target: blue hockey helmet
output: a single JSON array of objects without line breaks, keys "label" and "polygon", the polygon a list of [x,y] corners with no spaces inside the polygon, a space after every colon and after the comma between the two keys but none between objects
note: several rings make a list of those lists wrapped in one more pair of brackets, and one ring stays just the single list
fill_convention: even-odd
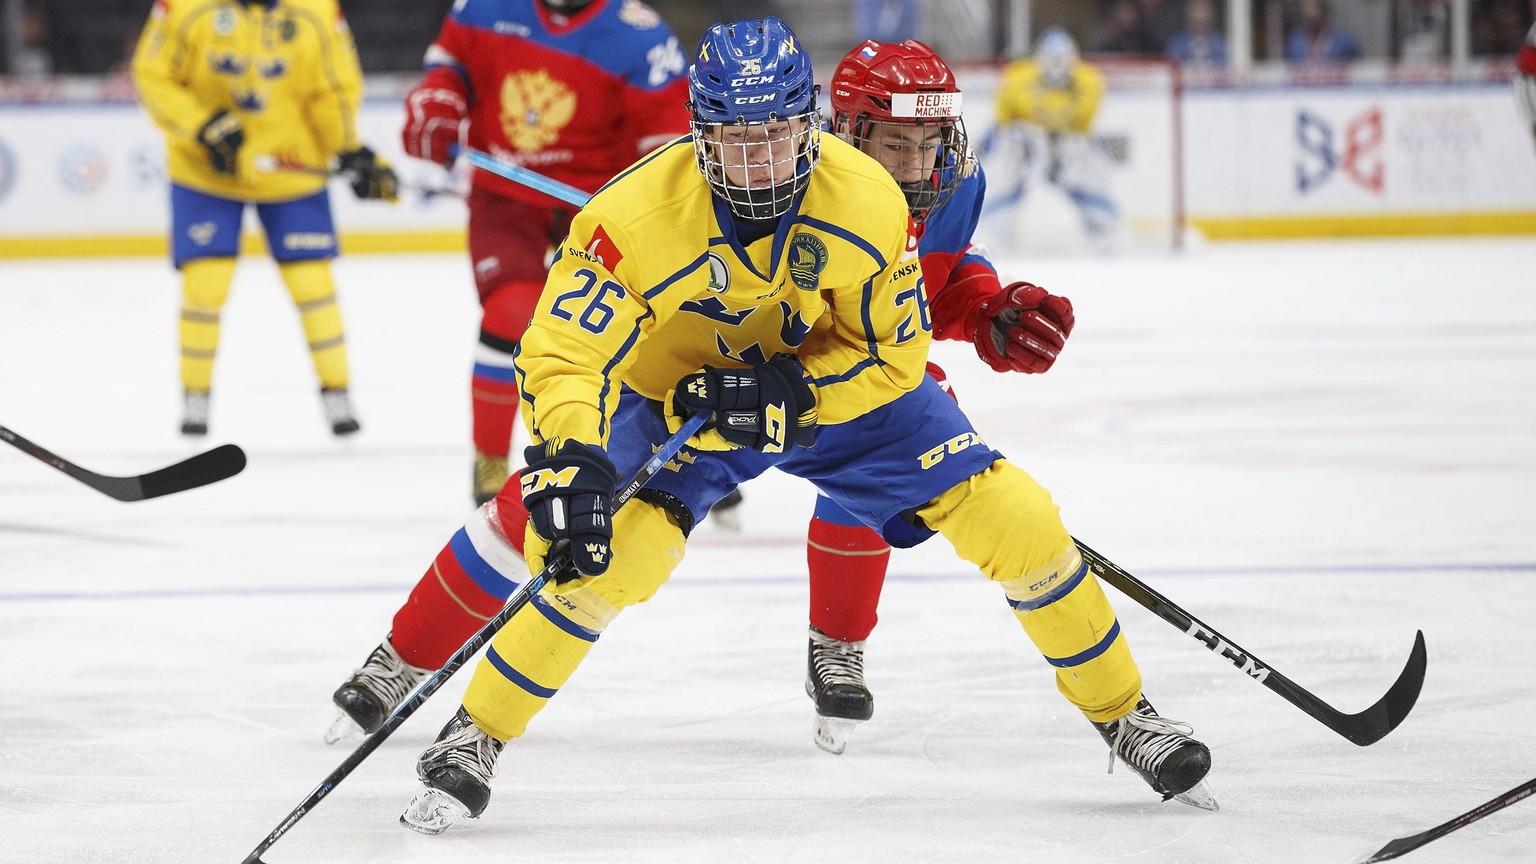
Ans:
[{"label": "blue hockey helmet", "polygon": [[819,162],[821,128],[816,101],[817,91],[810,62],[790,28],[775,17],[712,26],[701,39],[689,75],[692,139],[699,168],[716,196],[726,201],[738,217],[753,220],[774,219],[791,210],[798,195],[808,187],[813,167]]},{"label": "blue hockey helmet", "polygon": [[811,64],[793,31],[777,17],[714,25],[702,36],[689,73],[689,91],[694,116],[702,122],[726,124],[760,123],[808,113],[815,106],[816,92]]}]

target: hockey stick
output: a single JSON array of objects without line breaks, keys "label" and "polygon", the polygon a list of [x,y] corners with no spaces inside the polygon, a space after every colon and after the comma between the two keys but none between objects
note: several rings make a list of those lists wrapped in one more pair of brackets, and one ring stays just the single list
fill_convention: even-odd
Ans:
[{"label": "hockey stick", "polygon": [[577,207],[583,207],[590,198],[588,194],[578,189],[511,162],[472,148],[464,148],[458,153],[473,166],[521,184]]},{"label": "hockey stick", "polygon": [[246,457],[242,449],[233,444],[225,444],[166,467],[144,474],[124,477],[103,475],[90,471],[43,448],[7,428],[0,426],[0,438],[10,444],[81,482],[119,501],[129,502],[158,497],[207,485],[241,473],[246,464]]},{"label": "hockey stick", "polygon": [[1397,858],[1428,843],[1519,801],[1536,794],[1536,778],[1504,793],[1489,801],[1438,826],[1408,837],[1394,839],[1370,856],[1356,860],[1355,864],[1372,864]]},{"label": "hockey stick", "polygon": [[1162,619],[1185,632],[1209,650],[1229,661],[1232,665],[1354,744],[1367,746],[1383,738],[1400,724],[1415,705],[1424,681],[1427,657],[1423,632],[1418,630],[1407,664],[1387,693],[1372,706],[1356,714],[1344,714],[1298,685],[1103,556],[1074,538],[1076,544],[1096,575]]},{"label": "hockey stick", "polygon": [[[340,177],[352,180],[352,174],[342,170],[293,162],[276,155],[261,155],[254,158],[254,166],[257,171],[268,173],[281,171],[329,178]],[[397,187],[402,190],[407,190],[415,192],[426,198],[437,196],[453,197],[462,199],[466,197],[463,193],[444,186],[427,186],[403,179],[397,176]]]},{"label": "hockey stick", "polygon": [[[540,591],[553,574],[570,565],[569,553],[562,549],[553,552],[546,567],[517,589],[498,613],[485,624],[435,673],[420,685],[411,697],[396,708],[376,731],[372,733],[332,772],[243,860],[241,864],[265,864],[259,857],[266,851],[349,775],[478,651],[488,643],[504,625]],[[615,512],[627,502],[675,456],[684,445],[712,416],[709,412],[701,412],[692,416],[669,438],[654,453],[615,494],[613,504]]]}]

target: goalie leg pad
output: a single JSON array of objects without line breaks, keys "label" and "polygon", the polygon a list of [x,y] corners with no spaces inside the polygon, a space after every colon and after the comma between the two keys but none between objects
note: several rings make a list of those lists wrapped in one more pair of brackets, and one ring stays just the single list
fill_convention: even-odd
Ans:
[{"label": "goalie leg pad", "polygon": [[1026,634],[1056,670],[1058,690],[1093,721],[1106,721],[1123,715],[1134,707],[1141,691],[1141,678],[1106,594],[1083,562],[1048,493],[1023,471],[1002,459],[955,487],[918,512],[920,517],[952,542],[961,557],[978,565],[989,578],[1000,583]]}]

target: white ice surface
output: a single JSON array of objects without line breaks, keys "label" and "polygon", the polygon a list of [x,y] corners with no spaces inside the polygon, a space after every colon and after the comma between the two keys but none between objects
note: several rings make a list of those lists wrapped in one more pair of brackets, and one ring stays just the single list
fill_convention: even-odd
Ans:
[{"label": "white ice surface", "polygon": [[[774,475],[749,484],[742,537],[702,526],[671,586],[614,624],[579,673],[504,757],[486,818],[429,839],[395,823],[415,787],[413,760],[451,713],[469,674],[459,675],[265,855],[267,862],[1183,862],[1338,862],[1440,823],[1536,775],[1536,278],[1536,245],[1526,239],[1212,246],[1177,258],[1003,260],[1003,269],[1072,296],[1080,323],[1058,367],[1045,376],[996,376],[960,345],[935,346],[963,403],[987,438],[1054,491],[1071,531],[1336,707],[1355,712],[1385,693],[1422,627],[1431,658],[1422,699],[1401,728],[1369,749],[1352,745],[1111,590],[1153,700],[1212,746],[1220,814],[1160,802],[1124,769],[1106,777],[1102,742],[1064,700],[994,588],[939,541],[896,554],[868,659],[878,710],[840,758],[816,750],[802,684],[805,640],[804,529],[812,494],[801,482]],[[326,432],[296,317],[269,261],[247,259],[226,309],[209,440],[189,445],[178,437],[177,280],[161,260],[0,263],[0,423],[100,473],[138,474],[228,440],[250,453],[246,472],[214,486],[148,502],[118,504],[10,447],[0,447],[0,855],[3,864],[240,862],[349,752],[321,745],[332,690],[381,638],[406,590],[469,510],[468,371],[477,320],[466,260],[448,256],[352,256],[337,262],[363,434],[339,443]],[[1404,858],[1414,863],[1536,861],[1536,802],[1524,801]]]}]

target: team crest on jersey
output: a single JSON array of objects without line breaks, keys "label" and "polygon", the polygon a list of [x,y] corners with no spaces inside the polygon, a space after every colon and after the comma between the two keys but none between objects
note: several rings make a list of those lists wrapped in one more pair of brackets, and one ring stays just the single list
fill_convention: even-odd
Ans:
[{"label": "team crest on jersey", "polygon": [[226,37],[232,34],[237,24],[237,19],[235,11],[228,7],[222,7],[215,12],[213,22],[215,32],[218,36]]},{"label": "team crest on jersey", "polygon": [[715,294],[724,294],[729,290],[730,282],[730,270],[724,259],[714,252],[710,252],[706,254],[709,273],[708,291]]},{"label": "team crest on jersey", "polygon": [[209,60],[210,66],[216,73],[239,76],[243,75],[248,67],[248,63],[230,53],[209,53]]},{"label": "team crest on jersey", "polygon": [[660,16],[648,6],[639,0],[625,0],[618,13],[620,20],[638,30],[652,29],[658,26],[661,22]]},{"label": "team crest on jersey", "polygon": [[811,234],[802,232],[796,235],[791,242],[788,253],[788,266],[792,280],[799,289],[809,291],[818,289],[819,284],[819,275],[827,264],[828,252],[826,245],[821,239]]},{"label": "team crest on jersey", "polygon": [[561,130],[575,117],[577,96],[567,85],[551,76],[545,69],[510,74],[504,79],[501,90],[501,123],[508,142],[519,151],[530,152],[541,150],[556,142]]}]

